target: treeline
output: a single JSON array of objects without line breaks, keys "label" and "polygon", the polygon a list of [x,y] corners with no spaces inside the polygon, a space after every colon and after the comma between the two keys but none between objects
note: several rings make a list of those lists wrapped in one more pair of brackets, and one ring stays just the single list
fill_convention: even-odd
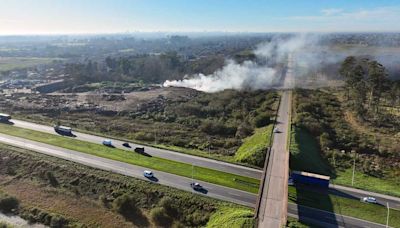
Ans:
[{"label": "treeline", "polygon": [[352,160],[356,154],[358,164],[361,164],[361,168],[364,173],[374,176],[379,177],[386,175],[391,175],[392,171],[398,169],[399,153],[400,145],[394,140],[380,140],[367,133],[361,133],[357,131],[346,122],[344,112],[345,104],[341,103],[333,93],[322,90],[316,90],[296,89],[294,99],[294,109],[295,113],[294,124],[296,128],[304,129],[315,138],[321,152],[322,157],[330,163],[331,167],[340,170],[352,167]]},{"label": "treeline", "polygon": [[383,122],[388,120],[388,116],[383,113],[382,106],[387,105],[394,107],[400,105],[400,81],[389,80],[387,71],[383,65],[376,61],[363,58],[357,58],[353,56],[349,56],[343,62],[340,69],[340,74],[344,77],[347,91],[346,95],[346,99],[348,103],[362,120],[369,120],[379,125]]},{"label": "treeline", "polygon": [[153,54],[137,55],[126,57],[108,57],[103,61],[99,62],[93,61],[88,61],[84,63],[70,63],[65,65],[65,72],[75,83],[82,83],[108,81],[129,82],[161,83],[168,80],[182,79],[186,75],[199,73],[210,74],[223,66],[225,60],[223,56],[215,55],[193,60],[184,59],[175,52],[168,52],[166,53],[157,55]]}]

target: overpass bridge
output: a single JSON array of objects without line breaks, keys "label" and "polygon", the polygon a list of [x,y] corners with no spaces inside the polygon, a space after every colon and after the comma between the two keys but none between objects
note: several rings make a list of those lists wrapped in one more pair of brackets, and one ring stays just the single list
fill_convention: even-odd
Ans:
[{"label": "overpass bridge", "polygon": [[273,136],[272,145],[266,157],[264,172],[262,179],[262,185],[260,189],[259,197],[257,203],[255,216],[258,223],[258,227],[263,228],[277,228],[286,226],[287,216],[288,194],[289,157],[288,145],[290,130],[290,122],[291,102],[292,92],[289,90],[294,87],[294,79],[292,71],[292,56],[289,54],[288,61],[288,68],[283,80],[283,90],[280,102]]}]

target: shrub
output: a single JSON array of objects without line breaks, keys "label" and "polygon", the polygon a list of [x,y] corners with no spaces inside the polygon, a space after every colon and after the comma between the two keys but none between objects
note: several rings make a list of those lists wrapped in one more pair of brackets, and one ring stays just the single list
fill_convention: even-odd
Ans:
[{"label": "shrub", "polygon": [[271,124],[271,119],[269,115],[262,113],[264,114],[257,115],[253,120],[253,122],[254,126],[258,128],[263,127],[269,124],[270,122]]},{"label": "shrub", "polygon": [[165,211],[165,209],[160,207],[155,207],[157,208],[153,208],[150,212],[150,216],[154,223],[157,225],[165,227],[169,227],[172,222],[171,216],[170,218]]},{"label": "shrub", "polygon": [[177,216],[178,211],[177,210],[175,206],[174,207],[175,203],[174,201],[171,197],[165,196],[167,197],[163,197],[158,204],[161,208],[162,207],[169,216],[173,217]]},{"label": "shrub", "polygon": [[4,213],[9,213],[14,211],[18,209],[19,205],[19,203],[18,199],[12,196],[4,195],[0,195],[0,211]]},{"label": "shrub", "polygon": [[236,133],[237,127],[233,126],[225,125],[221,122],[219,121],[206,120],[205,122],[204,120],[200,127],[200,130],[208,134],[215,135],[233,135]]},{"label": "shrub", "polygon": [[67,220],[62,217],[58,216],[53,216],[51,219],[50,223],[50,227],[53,228],[60,228],[65,227],[66,223],[67,225]]},{"label": "shrub", "polygon": [[136,204],[136,200],[131,196],[127,194],[123,194],[115,199],[113,202],[113,209],[119,213],[125,216],[125,217],[130,216],[136,214],[138,214],[140,210],[138,208]]},{"label": "shrub", "polygon": [[59,184],[56,178],[53,173],[49,171],[49,172],[46,173],[46,176],[49,181],[49,183],[52,185],[50,186],[57,187]]}]

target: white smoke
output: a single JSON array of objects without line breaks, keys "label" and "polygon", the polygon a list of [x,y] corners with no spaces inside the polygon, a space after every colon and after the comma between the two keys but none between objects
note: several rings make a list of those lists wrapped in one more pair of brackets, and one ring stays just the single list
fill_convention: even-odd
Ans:
[{"label": "white smoke", "polygon": [[199,74],[187,79],[171,81],[167,80],[164,84],[165,87],[173,86],[178,87],[186,87],[207,92],[215,92],[227,89],[242,89],[246,88],[257,89],[265,89],[274,82],[274,76],[277,72],[273,69],[268,67],[262,67],[251,61],[246,61],[241,64],[236,64],[233,60],[229,60],[226,65],[222,69],[215,72],[211,75]]},{"label": "white smoke", "polygon": [[[235,89],[239,90],[244,89],[267,89],[277,84],[281,79],[281,78],[277,70],[264,64],[260,64],[250,61],[246,61],[240,64],[232,60],[228,60],[226,64],[222,69],[217,71],[210,75],[199,74],[188,77],[187,75],[183,80],[164,81],[163,87],[185,87],[207,92],[216,92],[228,89]],[[285,40],[276,38],[269,42],[261,45],[253,52],[257,57],[268,62],[272,60],[276,62],[285,61],[289,53],[295,52],[305,47],[308,39],[303,35],[299,35]]]}]

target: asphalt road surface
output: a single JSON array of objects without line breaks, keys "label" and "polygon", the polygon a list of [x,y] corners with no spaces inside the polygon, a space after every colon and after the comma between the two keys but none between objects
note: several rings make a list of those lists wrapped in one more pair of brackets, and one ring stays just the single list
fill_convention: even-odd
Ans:
[{"label": "asphalt road surface", "polygon": [[349,228],[382,228],[387,227],[384,225],[367,221],[347,216],[336,214],[329,212],[316,209],[290,203],[288,205],[288,216],[296,218],[307,223],[314,224],[326,228],[344,227]]},{"label": "asphalt road surface", "polygon": [[388,203],[390,208],[400,210],[400,198],[386,195],[378,193],[362,190],[343,186],[334,185],[330,185],[329,193],[332,194],[345,197],[352,198],[352,197],[360,199],[363,197],[366,197],[371,196],[376,198],[378,204],[379,204],[386,207]]},{"label": "asphalt road surface", "polygon": [[[168,186],[206,196],[251,207],[255,206],[257,195],[239,190],[225,187],[192,179],[158,171],[153,171],[154,175],[156,179],[151,180],[143,176],[143,171],[148,168],[128,164],[121,162],[103,158],[46,144],[20,138],[3,134],[0,134],[0,142],[22,148],[67,160],[82,164],[87,166],[121,174],[156,183]],[[339,224],[344,221],[346,222],[346,227],[382,227],[374,223],[345,216],[337,215],[332,215],[331,213],[318,210],[311,208],[303,207],[299,212],[297,204],[289,204],[288,212],[290,217],[298,217],[305,221],[308,221],[313,223],[322,224],[321,222],[325,222],[330,225],[335,224]],[[189,186],[193,181],[201,184],[207,192],[203,193],[195,191]],[[322,217],[315,217],[323,215]]]},{"label": "asphalt road surface", "polygon": [[[146,168],[117,161],[66,149],[42,143],[3,134],[0,134],[0,142],[22,148],[60,158],[96,168],[121,174],[157,183],[203,195],[251,207],[254,207],[256,199],[256,194],[221,186],[176,175],[154,170],[154,175],[157,181],[151,180],[143,176],[143,171],[148,169]],[[193,190],[190,185],[192,181],[200,183],[207,192],[206,194]]]},{"label": "asphalt road surface", "polygon": [[[225,172],[258,179],[260,179],[262,174],[262,170],[251,168],[229,163],[206,158],[190,155],[172,151],[146,146],[130,143],[132,149],[127,148],[121,145],[126,141],[123,141],[112,139],[112,142],[115,147],[126,150],[131,150],[136,147],[144,147],[146,153],[156,157],[172,160],[195,165]],[[14,126],[47,133],[58,135],[55,131],[53,127],[48,126],[29,122],[25,121],[12,119],[11,122],[14,123]],[[73,132],[74,135],[76,135],[75,139],[89,142],[98,144],[102,144],[102,141],[107,138],[78,132]]]}]

